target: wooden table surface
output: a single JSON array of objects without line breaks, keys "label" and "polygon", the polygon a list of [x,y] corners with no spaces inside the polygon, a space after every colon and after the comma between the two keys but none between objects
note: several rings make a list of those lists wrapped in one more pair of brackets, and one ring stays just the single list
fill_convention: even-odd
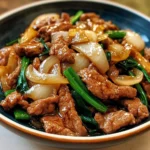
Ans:
[{"label": "wooden table surface", "polygon": [[[125,5],[126,5],[140,11],[145,14],[149,16],[150,16],[150,0],[111,0]],[[40,1],[38,0],[0,0],[0,14],[7,11],[17,7],[21,6],[25,4],[31,3],[36,1]]]}]

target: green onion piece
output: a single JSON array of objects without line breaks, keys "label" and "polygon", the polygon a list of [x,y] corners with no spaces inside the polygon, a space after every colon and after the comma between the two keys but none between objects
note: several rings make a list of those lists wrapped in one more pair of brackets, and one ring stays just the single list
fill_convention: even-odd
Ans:
[{"label": "green onion piece", "polygon": [[[143,104],[147,106],[148,106],[148,102],[147,97],[141,85],[140,84],[136,84],[133,86],[135,86],[139,94],[140,99]],[[133,72],[129,71],[129,75],[134,76]]]},{"label": "green onion piece", "polygon": [[147,72],[136,60],[131,57],[123,61],[118,63],[118,66],[122,67],[123,69],[127,71],[128,70],[134,68],[134,67],[142,71],[147,81],[150,83],[150,77]]},{"label": "green onion piece", "polygon": [[94,118],[85,116],[83,115],[80,116],[83,122],[86,123],[93,124],[93,125],[98,127],[98,123],[96,122]]},{"label": "green onion piece", "polygon": [[71,23],[74,24],[76,23],[76,20],[77,22],[80,17],[84,12],[81,10],[79,10],[75,15],[71,17]]},{"label": "green onion piece", "polygon": [[144,56],[144,50],[143,50],[139,52],[142,54],[140,55]]},{"label": "green onion piece", "polygon": [[24,110],[20,109],[15,109],[14,112],[15,119],[20,120],[29,120],[30,119],[30,115]]},{"label": "green onion piece", "polygon": [[125,37],[126,33],[127,32],[119,31],[108,31],[107,33],[110,38],[115,39],[121,39]]},{"label": "green onion piece", "polygon": [[12,90],[9,90],[5,92],[4,93],[4,94],[6,97],[10,94],[16,90],[14,89],[10,89]]},{"label": "green onion piece", "polygon": [[28,90],[28,86],[27,81],[25,75],[25,73],[26,69],[30,62],[30,59],[24,56],[21,61],[21,69],[19,77],[17,82],[17,86],[16,89],[20,91],[22,93],[23,93]]},{"label": "green onion piece", "polygon": [[6,46],[10,46],[16,43],[18,43],[18,39],[19,41],[18,37],[17,39],[13,40],[8,43],[6,43]]},{"label": "green onion piece", "polygon": [[89,92],[85,85],[80,78],[76,73],[72,67],[69,67],[68,70],[73,77],[74,77],[75,81],[77,81],[78,84],[88,93]]},{"label": "green onion piece", "polygon": [[46,50],[40,54],[39,55],[39,56],[48,55],[49,53],[49,49],[47,52]]},{"label": "green onion piece", "polygon": [[110,63],[111,59],[111,53],[107,51],[108,52],[105,52],[107,59]]},{"label": "green onion piece", "polygon": [[43,44],[44,48],[44,51],[38,56],[41,56],[49,54],[49,50],[50,50],[48,46],[47,46],[45,42],[41,37],[39,41]]},{"label": "green onion piece", "polygon": [[68,80],[71,86],[84,100],[96,109],[101,112],[105,112],[107,111],[107,107],[102,103],[100,102],[96,102],[98,101],[94,99],[96,98],[90,97],[92,96],[88,94],[77,82],[77,80],[76,82],[73,75],[72,77],[72,75],[68,69],[67,68],[64,72],[64,74]]},{"label": "green onion piece", "polygon": [[82,115],[80,114],[90,117],[92,117],[92,113],[86,105],[83,99],[76,91],[72,90],[71,93],[73,97],[74,101],[75,99],[76,108],[79,114]]}]

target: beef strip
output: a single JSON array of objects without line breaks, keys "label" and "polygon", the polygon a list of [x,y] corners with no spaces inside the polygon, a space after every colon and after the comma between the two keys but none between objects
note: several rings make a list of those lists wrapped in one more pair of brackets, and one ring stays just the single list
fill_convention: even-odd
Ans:
[{"label": "beef strip", "polygon": [[81,15],[80,20],[81,21],[87,21],[90,26],[91,26],[92,23],[96,24],[103,25],[105,31],[106,30],[116,30],[119,28],[117,26],[110,21],[106,21],[100,18],[100,16],[94,13],[85,13]]},{"label": "beef strip", "polygon": [[149,62],[150,60],[150,48],[145,48],[144,51],[144,56]]},{"label": "beef strip", "polygon": [[135,116],[136,122],[137,124],[141,122],[141,121],[149,116],[149,112],[147,108],[144,104],[142,104],[139,98],[136,98],[132,100],[123,100],[122,102],[124,106],[128,109],[129,113],[133,114],[134,118]]},{"label": "beef strip", "polygon": [[58,102],[59,97],[57,96],[51,96],[53,97],[49,97],[44,99],[40,99],[35,101],[31,103],[27,109],[27,112],[31,115],[43,115],[54,112],[55,108],[55,103],[59,103]]},{"label": "beef strip", "polygon": [[68,13],[61,13],[61,17],[60,20],[58,16],[58,18],[55,18],[50,16],[43,19],[37,21],[32,24],[32,26],[35,30],[39,30],[41,27],[49,25],[54,25],[55,23],[62,22],[69,22],[70,21],[70,17]]},{"label": "beef strip", "polygon": [[18,65],[12,73],[8,75],[6,81],[7,83],[10,88],[11,89],[15,88],[18,78],[19,74],[20,74],[21,66],[21,62],[20,58],[16,55],[18,60]]},{"label": "beef strip", "polygon": [[28,109],[26,108],[30,105],[29,104],[25,99],[24,101],[24,97],[19,93],[15,91],[15,92],[12,93],[8,95],[5,99],[1,101],[0,105],[4,108],[5,111],[8,111],[15,107],[16,105],[20,105],[23,109]]},{"label": "beef strip", "polygon": [[72,26],[73,25],[69,22],[65,21],[66,22],[59,22],[54,24],[41,27],[38,31],[38,36],[41,37],[46,41],[50,41],[51,34],[54,32],[61,31],[68,31]]},{"label": "beef strip", "polygon": [[78,115],[77,110],[76,112],[74,101],[71,95],[67,86],[65,85],[63,85],[60,87],[59,94],[60,99],[58,104],[59,106],[59,112],[61,116],[63,119],[65,127],[69,129],[75,133],[80,136],[84,136],[87,135],[87,132],[85,128],[82,124],[81,118]]},{"label": "beef strip", "polygon": [[45,116],[41,118],[41,122],[44,124],[44,128],[47,133],[50,133],[62,135],[75,136],[75,133],[73,132],[69,129],[64,126],[62,118],[59,118],[61,117],[57,115],[55,116]]},{"label": "beef strip", "polygon": [[108,134],[115,132],[119,129],[126,126],[135,124],[135,120],[134,116],[130,113],[126,112],[122,110],[118,110],[120,111],[110,112],[105,114],[97,113],[95,114],[94,119],[98,122],[99,126],[100,129],[104,132]]},{"label": "beef strip", "polygon": [[16,52],[19,56],[24,56],[25,55],[29,57],[38,56],[41,52],[42,54],[42,52],[44,48],[43,44],[34,40],[32,40],[32,41],[28,43],[16,44],[15,43],[14,48]]},{"label": "beef strip", "polygon": [[37,71],[39,68],[41,63],[39,58],[37,57],[35,57],[33,61],[33,66]]},{"label": "beef strip", "polygon": [[56,21],[59,19],[51,16],[50,16],[43,19],[38,20],[40,19],[37,20],[39,21],[34,21],[31,26],[32,26],[33,29],[38,30],[42,27],[45,26],[50,25],[56,23]]},{"label": "beef strip", "polygon": [[13,46],[8,46],[10,47],[5,47],[1,49],[0,50],[0,66],[4,66],[7,65],[8,60],[10,52],[13,51],[14,51],[14,50]]},{"label": "beef strip", "polygon": [[62,36],[59,36],[52,44],[51,48],[50,55],[57,55],[57,56],[61,62],[73,63],[75,62],[74,55],[74,51],[68,47],[68,43],[64,40]]},{"label": "beef strip", "polygon": [[94,95],[98,97],[104,101],[111,100],[117,100],[121,98],[134,98],[136,96],[137,92],[138,91],[134,88],[129,86],[118,86],[114,84],[105,77],[100,74],[95,70],[93,69],[91,70],[87,68],[85,68],[79,72],[79,74],[82,78],[82,80],[86,83],[88,90],[90,90]]},{"label": "beef strip", "polygon": [[146,91],[146,95],[147,95],[149,102],[150,100],[150,82],[149,84],[146,80],[145,82],[142,82],[142,85],[145,91]]}]

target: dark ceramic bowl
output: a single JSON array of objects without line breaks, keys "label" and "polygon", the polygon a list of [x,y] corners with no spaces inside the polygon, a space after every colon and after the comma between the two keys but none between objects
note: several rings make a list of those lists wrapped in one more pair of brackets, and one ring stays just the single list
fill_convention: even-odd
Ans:
[{"label": "dark ceramic bowl", "polygon": [[[4,14],[0,16],[0,47],[2,47],[8,42],[19,37],[19,36],[35,17],[43,13],[56,12],[60,13],[63,12],[67,12],[72,15],[78,10],[83,10],[86,12],[95,12],[99,14],[103,18],[107,20],[111,20],[121,28],[124,29],[128,28],[135,31],[141,35],[145,42],[146,46],[150,47],[150,18],[136,11],[121,5],[107,1],[91,0],[69,0],[67,1],[63,0],[59,1],[55,0],[50,0],[48,1],[43,1],[24,6]],[[81,148],[98,148],[115,144],[122,140],[126,139],[126,138],[141,132],[147,129],[150,129],[150,117],[139,125],[127,130],[108,135],[99,136],[91,137],[73,137],[65,136],[50,134],[40,131],[33,129],[28,123],[22,122],[15,120],[13,116],[5,111],[0,107],[0,120],[13,127],[24,132],[29,136],[33,138],[36,137],[40,138],[40,142],[42,142],[50,145],[50,146],[66,148],[74,148],[72,147]]]}]

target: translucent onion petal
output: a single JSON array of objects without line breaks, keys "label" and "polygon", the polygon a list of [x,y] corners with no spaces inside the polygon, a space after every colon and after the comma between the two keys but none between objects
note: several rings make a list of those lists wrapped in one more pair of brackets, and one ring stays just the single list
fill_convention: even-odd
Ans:
[{"label": "translucent onion petal", "polygon": [[110,76],[111,79],[115,84],[120,85],[126,86],[124,85],[128,86],[137,84],[141,82],[143,78],[143,73],[139,70],[135,68],[134,67],[133,72],[135,74],[134,78],[133,76],[121,75],[117,76],[119,77],[112,77]]},{"label": "translucent onion petal", "polygon": [[35,30],[30,26],[25,30],[25,31],[21,37],[20,42],[20,43],[24,43],[28,42],[34,38],[35,37],[36,37],[38,32]]},{"label": "translucent onion petal", "polygon": [[54,66],[53,65],[60,63],[59,58],[58,60],[57,56],[50,56],[44,60],[41,64],[39,68],[39,72],[42,73],[49,73],[50,69]]},{"label": "translucent onion petal", "polygon": [[131,54],[133,58],[135,58],[138,62],[138,63],[142,65],[145,70],[149,73],[150,73],[150,62],[145,58],[141,55],[141,53],[133,49],[132,48]]},{"label": "translucent onion petal", "polygon": [[38,72],[32,65],[29,65],[26,71],[26,78],[31,81],[36,83],[43,84],[68,84],[68,80],[64,77],[59,75],[51,74],[47,74]]},{"label": "translucent onion petal", "polygon": [[126,48],[128,47],[124,47],[120,44],[112,43],[114,44],[110,44],[108,47],[108,49],[111,53],[111,60],[117,62],[127,59],[129,57],[131,50],[131,49]]},{"label": "translucent onion petal", "polygon": [[72,45],[72,48],[76,50],[81,53],[82,53],[90,59],[93,63],[99,70],[103,75],[109,68],[109,65],[104,51],[100,45],[98,43],[94,42],[88,42],[90,43],[86,43],[80,44]]},{"label": "translucent onion petal", "polygon": [[132,31],[126,31],[126,34],[125,39],[127,43],[132,45],[137,51],[142,51],[144,49],[145,45],[144,41],[143,40],[140,36],[140,35]]},{"label": "translucent onion petal", "polygon": [[69,33],[69,36],[72,40],[72,42],[70,43],[75,44],[83,43],[91,41],[93,42],[97,42],[97,37],[96,33],[90,30],[86,30],[76,29],[70,29],[68,35]]},{"label": "translucent onion petal", "polygon": [[73,69],[77,72],[83,69],[88,67],[90,63],[89,59],[84,55],[81,53],[76,53],[74,59],[75,57],[75,63],[70,65]]},{"label": "translucent onion petal", "polygon": [[68,33],[67,31],[58,31],[60,32],[55,32],[51,34],[51,40],[52,44],[59,36],[62,36],[66,42],[67,41],[68,41],[69,38]]},{"label": "translucent onion petal", "polygon": [[25,92],[25,96],[32,99],[33,100],[43,99],[51,96],[54,94],[57,94],[57,91],[59,87],[59,85],[47,85],[37,84],[33,86],[31,88]]}]

